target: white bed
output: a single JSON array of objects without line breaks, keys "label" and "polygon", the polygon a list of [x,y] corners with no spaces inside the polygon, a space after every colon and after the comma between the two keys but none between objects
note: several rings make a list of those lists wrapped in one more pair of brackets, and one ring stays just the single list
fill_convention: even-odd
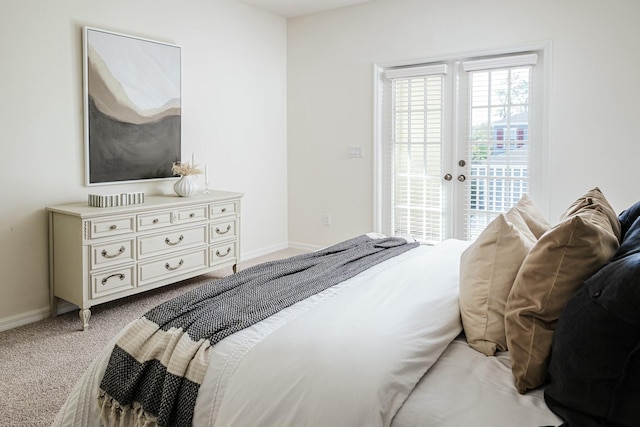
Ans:
[{"label": "white bed", "polygon": [[[494,357],[487,357],[469,347],[462,336],[458,298],[459,259],[468,242],[448,240],[434,246],[421,246],[384,262],[226,338],[214,346],[207,371],[196,402],[193,426],[461,426],[476,427],[560,425],[561,421],[545,405],[541,389],[520,395],[515,388],[508,354],[504,352]],[[99,426],[98,387],[117,336],[84,374],[57,415],[54,426]]]}]

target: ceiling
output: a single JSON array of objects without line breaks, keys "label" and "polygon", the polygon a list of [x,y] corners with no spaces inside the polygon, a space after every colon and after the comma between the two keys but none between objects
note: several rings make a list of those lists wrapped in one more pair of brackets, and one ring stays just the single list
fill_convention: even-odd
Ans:
[{"label": "ceiling", "polygon": [[263,10],[288,18],[309,14],[342,7],[368,2],[373,0],[239,0],[242,2]]}]

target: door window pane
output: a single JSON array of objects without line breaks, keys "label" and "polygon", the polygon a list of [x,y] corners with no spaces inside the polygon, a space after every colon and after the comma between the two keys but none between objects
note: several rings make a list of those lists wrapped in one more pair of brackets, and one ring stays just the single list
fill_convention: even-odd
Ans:
[{"label": "door window pane", "polygon": [[443,79],[441,75],[414,78],[398,79],[393,81],[393,89],[392,121],[395,125],[392,135],[393,154],[392,175],[393,184],[391,228],[395,234],[410,234],[419,239],[429,241],[440,241],[442,237],[442,201],[440,176],[442,168],[441,150],[443,127]]},{"label": "door window pane", "polygon": [[[489,71],[474,71],[469,74],[469,90],[472,101],[470,105],[471,128],[468,149],[471,160],[469,200],[467,204],[465,226],[467,238],[473,239],[478,236],[485,226],[500,213],[506,211],[516,203],[529,188],[529,101],[531,66],[526,67],[508,68]],[[490,94],[485,105],[484,101],[487,93]],[[484,136],[489,137],[483,141]]]}]

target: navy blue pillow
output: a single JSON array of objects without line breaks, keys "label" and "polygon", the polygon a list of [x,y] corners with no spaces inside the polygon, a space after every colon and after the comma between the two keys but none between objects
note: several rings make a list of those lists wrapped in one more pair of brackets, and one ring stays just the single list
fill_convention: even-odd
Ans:
[{"label": "navy blue pillow", "polygon": [[622,234],[621,240],[623,239],[626,233],[631,227],[637,218],[640,217],[640,201],[621,213],[618,217],[621,225],[621,236]]},{"label": "navy blue pillow", "polygon": [[[571,427],[610,426],[640,426],[640,218],[636,217],[628,227],[620,248],[611,261],[589,279],[569,301],[561,314],[555,331],[549,368],[550,382],[545,390],[545,399],[549,407]],[[633,206],[640,214],[640,205]]]}]

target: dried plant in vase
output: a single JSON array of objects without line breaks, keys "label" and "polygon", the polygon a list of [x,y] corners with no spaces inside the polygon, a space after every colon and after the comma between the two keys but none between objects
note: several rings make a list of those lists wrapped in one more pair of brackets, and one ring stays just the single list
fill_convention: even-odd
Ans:
[{"label": "dried plant in vase", "polygon": [[172,173],[182,176],[174,185],[174,191],[181,197],[188,197],[195,193],[198,190],[197,175],[203,173],[203,171],[199,169],[196,164],[176,162],[172,164]]},{"label": "dried plant in vase", "polygon": [[197,164],[190,165],[189,163],[174,162],[172,165],[172,172],[177,175],[184,176],[192,175],[203,174],[203,171],[199,169]]}]

